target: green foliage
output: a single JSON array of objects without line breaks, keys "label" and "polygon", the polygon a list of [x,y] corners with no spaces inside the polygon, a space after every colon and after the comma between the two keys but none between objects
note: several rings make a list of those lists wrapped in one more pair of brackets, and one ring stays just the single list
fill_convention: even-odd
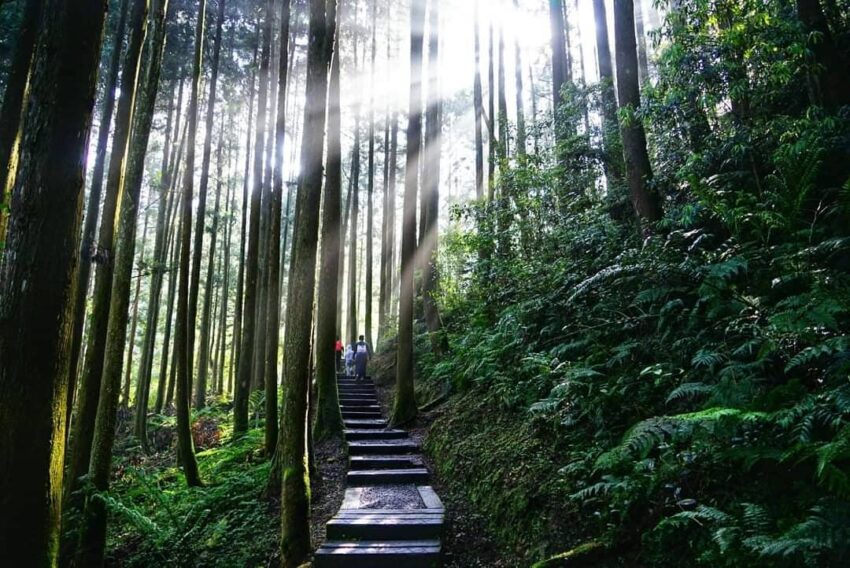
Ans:
[{"label": "green foliage", "polygon": [[[277,541],[276,530],[277,522],[274,510],[259,497],[269,472],[269,463],[261,458],[263,434],[261,430],[251,430],[248,434],[231,443],[217,446],[201,452],[197,456],[202,475],[210,484],[203,488],[186,488],[181,472],[173,464],[173,454],[167,464],[163,462],[164,455],[142,458],[131,453],[118,458],[116,475],[109,492],[92,495],[104,501],[109,512],[109,556],[123,566],[264,566],[276,555]],[[211,422],[225,421],[230,414],[219,408],[205,409],[205,419]]]},{"label": "green foliage", "polygon": [[[850,109],[825,109],[812,104],[808,87],[812,71],[808,38],[791,3],[774,0],[684,0],[657,35],[662,47],[656,83],[646,86],[644,107],[622,114],[641,117],[647,126],[657,187],[665,197],[666,218],[650,238],[638,235],[622,208],[620,188],[614,183],[605,194],[596,183],[605,158],[597,128],[577,128],[553,155],[534,155],[508,163],[500,178],[510,194],[509,254],[477,254],[506,239],[489,207],[479,204],[460,212],[477,230],[450,235],[443,250],[442,313],[454,356],[441,361],[425,360],[421,370],[426,383],[451,383],[461,401],[436,422],[429,447],[446,478],[473,499],[507,547],[537,561],[590,542],[607,542],[601,565],[835,566],[848,564],[847,516],[850,511],[850,256],[847,229],[850,182]],[[582,123],[575,108],[600,108],[593,89],[569,87],[559,121],[570,128]],[[844,57],[850,52],[848,19],[832,14],[829,19]],[[570,525],[546,527],[536,521],[547,514]],[[527,528],[522,535],[510,534],[518,522]],[[524,464],[524,477],[511,475]]]}]

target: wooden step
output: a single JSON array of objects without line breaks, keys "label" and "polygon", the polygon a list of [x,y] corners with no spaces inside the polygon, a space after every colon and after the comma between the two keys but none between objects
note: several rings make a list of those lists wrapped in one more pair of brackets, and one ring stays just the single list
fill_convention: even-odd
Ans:
[{"label": "wooden step", "polygon": [[391,469],[399,469],[420,467],[420,465],[413,457],[393,456],[360,456],[354,455],[349,457],[349,465],[351,470]]},{"label": "wooden step", "polygon": [[380,411],[345,411],[341,413],[344,420],[353,419],[381,419],[382,415]]},{"label": "wooden step", "polygon": [[313,564],[315,568],[434,568],[439,566],[441,546],[439,540],[417,540],[415,541],[326,541],[315,553]]},{"label": "wooden step", "polygon": [[340,398],[343,399],[347,398],[350,399],[373,399],[373,400],[377,398],[375,392],[343,392],[345,391],[339,393]]},{"label": "wooden step", "polygon": [[346,428],[355,429],[384,429],[388,427],[388,421],[385,419],[359,419],[356,418],[352,419],[348,419],[344,420]]},{"label": "wooden step", "polygon": [[422,467],[416,467],[414,468],[392,469],[350,470],[347,475],[347,481],[350,486],[398,485],[407,484],[426,484],[429,480],[429,475],[428,470]]},{"label": "wooden step", "polygon": [[354,441],[348,442],[349,455],[394,455],[415,453],[419,451],[419,447],[417,443],[409,440],[367,440],[363,441]]},{"label": "wooden step", "polygon": [[326,532],[328,540],[342,540],[346,539],[367,540],[406,540],[435,539],[440,537],[443,529],[443,515],[439,513],[420,512],[413,510],[404,513],[386,514],[377,513],[373,510],[359,509],[356,514],[341,515],[333,518],[326,524]]},{"label": "wooden step", "polygon": [[408,437],[407,431],[403,430],[383,429],[379,430],[373,429],[346,429],[344,432],[346,440],[352,441],[357,440],[389,440],[404,439]]},{"label": "wooden step", "polygon": [[341,394],[345,394],[349,393],[360,394],[365,393],[370,394],[374,394],[378,391],[372,386],[365,385],[361,386],[338,386],[338,392]]}]

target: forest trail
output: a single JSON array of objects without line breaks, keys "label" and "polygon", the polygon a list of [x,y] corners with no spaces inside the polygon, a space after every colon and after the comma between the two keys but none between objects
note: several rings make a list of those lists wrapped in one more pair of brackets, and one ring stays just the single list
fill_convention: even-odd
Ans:
[{"label": "forest trail", "polygon": [[375,568],[403,566],[413,568],[439,566],[441,539],[444,522],[444,509],[440,499],[429,483],[429,474],[419,453],[419,447],[404,430],[389,429],[387,420],[382,416],[374,383],[369,379],[359,382],[349,377],[341,376],[337,378],[349,457],[349,467],[345,496],[340,510],[327,524],[327,540],[315,553],[314,566],[318,568],[344,567],[348,568],[365,567]]}]

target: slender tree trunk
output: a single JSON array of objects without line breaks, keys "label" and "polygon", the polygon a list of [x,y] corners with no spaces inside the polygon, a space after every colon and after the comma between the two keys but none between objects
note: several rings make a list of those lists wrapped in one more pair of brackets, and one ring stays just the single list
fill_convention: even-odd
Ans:
[{"label": "slender tree trunk", "polygon": [[617,116],[617,104],[614,89],[613,67],[610,50],[605,0],[593,0],[594,12],[596,27],[596,46],[602,94],[601,100],[602,110],[602,134],[605,157],[603,164],[604,172],[609,185],[623,183],[624,179],[622,157],[622,147],[619,134],[619,128]]},{"label": "slender tree trunk", "polygon": [[[102,386],[100,393],[89,475],[94,486],[99,491],[108,491],[115,431],[115,426],[124,350],[127,337],[128,312],[139,208],[144,165],[159,81],[161,61],[165,39],[165,17],[168,1],[161,0],[157,5],[153,22],[154,28],[145,48],[146,69],[137,89],[130,147],[121,199],[122,204],[118,230],[115,269],[109,314]],[[77,566],[100,566],[103,562],[106,539],[106,507],[103,500],[89,499],[86,504],[84,515],[84,526],[78,549]],[[148,18],[143,14],[146,23]]]},{"label": "slender tree trunk", "polygon": [[636,34],[638,65],[638,71],[639,85],[650,80],[649,72],[648,55],[646,36],[644,26],[642,0],[637,0],[634,7],[635,11],[634,19],[635,19]]},{"label": "slender tree trunk", "polygon": [[[187,352],[190,386],[191,387],[191,374],[195,370],[194,361],[198,302],[200,286],[200,277],[204,235],[205,229],[214,119],[217,94],[223,20],[226,0],[218,0],[218,7],[211,65],[211,74],[209,94],[205,120],[205,136],[203,148],[199,189],[197,215],[192,252],[188,319]],[[208,368],[209,353],[207,344],[202,340],[200,350],[196,389],[196,394],[202,384],[205,397]],[[201,57],[198,65],[202,72],[203,41],[204,35],[200,35],[199,40]],[[209,322],[207,317],[207,337],[209,332]],[[200,407],[196,396],[196,406]],[[194,148],[189,151],[194,154]]]},{"label": "slender tree trunk", "polygon": [[[130,332],[128,336],[126,364],[124,366],[124,385],[122,391],[122,408],[127,409],[130,405],[129,400],[130,396],[133,361],[136,342],[135,339],[137,327],[139,302],[141,293],[141,289],[142,275],[140,269],[136,279],[135,293],[134,291]],[[147,237],[148,222],[149,216],[146,208],[142,234],[142,244],[139,259],[139,267],[144,265],[145,248]]]},{"label": "slender tree trunk", "polygon": [[234,391],[233,381],[235,369],[238,369],[240,358],[244,297],[244,283],[246,259],[245,255],[246,249],[246,235],[248,215],[249,178],[251,164],[251,136],[253,131],[255,84],[255,78],[260,36],[258,24],[252,59],[252,72],[250,84],[249,105],[249,121],[246,133],[246,150],[243,180],[243,191],[241,213],[241,224],[239,262],[239,271],[237,279],[236,300],[232,346],[232,360],[228,374],[228,389],[233,395]]},{"label": "slender tree trunk", "polygon": [[175,338],[175,401],[177,424],[178,453],[188,486],[198,486],[202,485],[195,456],[190,422],[189,395],[191,384],[191,352],[193,348],[192,340],[194,320],[190,311],[190,249],[192,237],[192,205],[194,190],[195,146],[197,131],[199,94],[202,65],[206,0],[200,0],[198,8],[194,42],[193,67],[192,81],[187,120],[187,136],[185,168],[183,181],[182,212],[182,229],[180,241],[180,251]]},{"label": "slender tree trunk", "polygon": [[488,202],[493,202],[495,195],[495,179],[496,157],[496,150],[498,143],[496,136],[496,88],[494,38],[494,30],[492,17],[489,24],[488,49],[488,113],[487,117],[488,137]]},{"label": "slender tree trunk", "polygon": [[211,327],[213,319],[211,314],[214,291],[213,286],[220,214],[221,192],[221,171],[224,124],[221,124],[217,149],[217,163],[219,167],[219,175],[216,181],[216,190],[212,221],[205,287],[204,300],[201,317],[200,346],[199,365],[195,393],[195,408],[199,409],[205,406],[206,401],[210,361],[210,349]]},{"label": "slender tree trunk", "polygon": [[662,207],[659,195],[648,183],[652,177],[652,171],[648,156],[646,138],[642,123],[636,113],[640,106],[640,95],[637,70],[637,57],[634,21],[634,9],[632,0],[615,0],[614,9],[617,85],[620,113],[628,113],[629,117],[620,121],[620,130],[623,143],[626,172],[634,209],[645,230],[649,230],[662,216]]},{"label": "slender tree trunk", "polygon": [[275,452],[278,444],[278,357],[280,326],[280,270],[282,197],[284,189],[282,165],[284,158],[284,146],[286,130],[287,82],[288,78],[290,38],[290,0],[282,0],[280,11],[281,26],[276,127],[276,144],[275,148],[277,164],[273,174],[272,198],[268,251],[269,264],[268,269],[268,303],[266,319],[266,405],[265,444],[266,454],[270,456]]},{"label": "slender tree trunk", "polygon": [[[480,13],[479,0],[475,0],[474,35],[474,52],[475,62],[473,96],[473,102],[475,117],[474,133],[475,137],[475,192],[477,201],[482,202],[484,197],[484,155],[483,124],[484,120],[483,93],[481,74],[481,58],[480,53],[481,49],[480,34]],[[488,248],[482,245],[479,250],[479,257],[482,261],[487,259]],[[483,232],[487,228],[483,223],[479,223],[479,233]]]},{"label": "slender tree trunk", "polygon": [[[301,173],[297,198],[294,241],[296,251],[292,262],[290,290],[286,315],[284,408],[282,413],[280,455],[283,474],[281,496],[281,567],[288,568],[299,567],[310,552],[309,497],[309,472],[305,467],[305,433],[308,411],[308,393],[310,378],[310,339],[312,332],[312,317],[323,168],[323,154],[328,78],[327,42],[333,43],[334,38],[327,35],[325,0],[311,0],[307,71],[305,123],[301,154]],[[337,0],[328,0],[333,19]]]},{"label": "slender tree trunk", "polygon": [[[169,356],[169,346],[173,346],[171,339],[176,291],[176,273],[180,250],[179,241],[182,230],[178,216],[181,210],[176,192],[176,184],[180,177],[180,168],[185,144],[186,130],[185,125],[179,147],[175,153],[172,166],[171,182],[169,190],[172,194],[175,202],[170,225],[170,233],[169,237],[171,250],[170,261],[167,269],[169,274],[168,295],[168,301],[166,315],[166,326],[163,338],[157,396],[155,403],[154,410],[157,414],[162,413],[163,409],[170,404],[173,391],[172,371],[168,368]],[[171,369],[174,370],[174,358],[171,357]],[[182,101],[182,93],[177,98]]]},{"label": "slender tree trunk", "polygon": [[261,57],[257,119],[255,132],[254,155],[254,177],[251,198],[251,205],[244,287],[243,325],[236,383],[234,411],[234,434],[241,435],[248,430],[248,399],[252,382],[252,369],[254,360],[257,297],[260,226],[260,212],[263,180],[262,169],[266,125],[264,119],[267,109],[268,77],[274,1],[268,0],[265,13],[262,53]]},{"label": "slender tree trunk", "polygon": [[58,558],[70,347],[86,156],[105,13],[102,1],[77,2],[73,7],[59,0],[47,0],[39,19],[39,34],[30,86],[31,99],[24,116],[7,243],[8,254],[0,262],[0,353],[15,355],[0,357],[0,516],[0,551],[21,566],[56,566]]},{"label": "slender tree trunk", "polygon": [[[217,392],[221,395],[225,393],[225,383],[224,379],[225,371],[227,324],[230,292],[231,260],[232,234],[234,222],[233,215],[236,209],[236,202],[234,190],[233,175],[229,173],[227,182],[228,186],[226,222],[223,267],[223,283],[220,303],[219,324],[219,335],[217,361],[217,374],[216,378]],[[228,172],[233,172],[233,144],[232,139],[228,145]],[[229,131],[233,132],[233,118],[231,114]]]},{"label": "slender tree trunk", "polygon": [[399,118],[398,112],[394,112],[392,121],[391,134],[390,171],[389,208],[390,213],[388,241],[390,247],[388,252],[389,264],[389,284],[388,299],[390,303],[390,317],[396,317],[398,306],[396,299],[396,292],[400,275],[396,258],[396,208],[398,149]]},{"label": "slender tree trunk", "polygon": [[[115,105],[115,93],[120,65],[122,48],[125,31],[129,0],[123,0],[119,9],[118,21],[111,44],[111,54],[106,78],[94,164],[80,252],[80,266],[74,300],[74,313],[67,407],[68,430],[70,431],[70,424],[74,402],[86,314],[86,299],[89,287],[94,241],[97,230],[105,166],[105,161],[113,112]],[[0,152],[5,151],[3,138],[6,127],[5,98],[2,125],[0,132]],[[9,90],[14,84],[10,76],[10,83],[6,93],[13,93]],[[5,234],[0,225],[0,242]],[[30,4],[41,3],[34,1],[30,0]],[[13,66],[13,74],[18,69]]]},{"label": "slender tree trunk", "polygon": [[[337,328],[337,301],[342,234],[341,229],[342,158],[341,139],[341,93],[339,59],[339,38],[337,34],[336,12],[328,9],[328,36],[336,41],[336,45],[328,40],[326,57],[331,61],[327,119],[328,141],[326,176],[323,201],[320,266],[316,326],[316,381],[317,385],[316,418],[313,435],[315,440],[320,441],[342,435],[343,424],[339,408],[336,378],[336,361],[335,340]],[[335,4],[331,1],[329,9]]]},{"label": "slender tree trunk", "polygon": [[168,226],[174,206],[173,194],[170,190],[170,165],[169,154],[173,112],[173,99],[171,99],[166,124],[165,141],[163,154],[162,177],[160,185],[158,213],[151,281],[145,331],[142,350],[142,356],[137,375],[136,402],[136,410],[134,424],[134,434],[140,442],[144,451],[147,451],[147,435],[146,428],[154,350],[159,319],[162,287],[168,252]]},{"label": "slender tree trunk", "polygon": [[377,27],[377,6],[378,0],[372,0],[372,17],[371,62],[369,135],[368,150],[368,169],[366,237],[365,281],[364,300],[364,324],[366,341],[373,346],[372,327],[373,303],[373,274],[374,270],[373,235],[374,218],[373,207],[373,201],[375,174],[375,116],[374,105],[375,76],[377,53],[376,31]]},{"label": "slender tree trunk", "polygon": [[422,62],[425,20],[425,0],[412,0],[410,11],[411,33],[410,54],[411,76],[407,140],[407,151],[403,213],[399,325],[397,352],[396,394],[392,415],[392,424],[403,424],[415,418],[417,411],[414,389],[413,323],[415,247],[416,241],[416,208],[422,125],[422,90],[420,78],[422,74]]},{"label": "slender tree trunk", "polygon": [[348,288],[347,292],[349,305],[348,310],[348,342],[353,345],[357,340],[358,333],[357,286],[357,258],[359,196],[360,160],[361,156],[360,145],[360,118],[359,103],[356,103],[354,144],[351,168],[351,177],[350,182],[352,186],[349,234],[349,269]]},{"label": "slender tree trunk", "polygon": [[339,245],[340,249],[340,259],[338,268],[337,303],[337,330],[336,334],[338,338],[344,338],[343,329],[343,297],[344,299],[343,287],[345,279],[344,265],[345,255],[345,237],[348,233],[348,227],[350,218],[352,201],[353,185],[350,180],[348,186],[345,209],[343,216],[342,227]]},{"label": "slender tree trunk", "polygon": [[79,486],[77,480],[89,470],[96,417],[103,373],[110,305],[113,283],[113,246],[115,237],[116,215],[120,201],[119,196],[125,183],[125,175],[142,48],[147,28],[147,13],[149,0],[133,0],[129,17],[130,36],[124,62],[121,81],[122,96],[119,100],[112,139],[112,145],[97,250],[92,252],[92,261],[98,264],[93,297],[93,311],[91,316],[77,411],[72,424],[72,453],[68,471],[70,479],[65,496],[70,496]]},{"label": "slender tree trunk", "polygon": [[[524,106],[524,89],[522,73],[523,69],[522,58],[522,52],[518,33],[515,38],[514,46],[515,58],[515,80],[517,124],[517,152],[519,156],[525,156],[527,151],[527,136]],[[519,14],[519,5],[518,0],[514,0],[513,3],[515,13]]]},{"label": "slender tree trunk", "polygon": [[44,0],[26,0],[23,11],[23,17],[20,27],[17,31],[16,46],[12,59],[0,113],[0,180],[0,252],[2,252],[6,234],[8,215],[6,208],[10,201],[12,187],[15,183],[15,175],[19,162],[19,150],[17,142],[20,138],[23,115],[25,111],[26,93],[30,78],[36,38]]},{"label": "slender tree trunk", "polygon": [[445,355],[448,345],[445,337],[442,333],[442,325],[435,296],[438,286],[437,256],[438,244],[439,210],[439,191],[441,172],[442,134],[442,96],[439,77],[439,33],[440,23],[439,8],[440,0],[431,0],[430,12],[429,63],[428,80],[429,86],[426,116],[425,151],[425,175],[423,179],[423,192],[426,196],[425,207],[422,214],[426,219],[421,255],[424,259],[423,290],[423,308],[426,324],[428,328],[433,352],[439,358]]},{"label": "slender tree trunk", "polygon": [[552,78],[553,110],[555,114],[555,136],[558,143],[562,142],[566,135],[566,125],[561,124],[558,115],[559,110],[563,103],[562,90],[564,85],[571,80],[569,60],[566,48],[567,40],[563,0],[549,0],[551,35],[552,67]]}]

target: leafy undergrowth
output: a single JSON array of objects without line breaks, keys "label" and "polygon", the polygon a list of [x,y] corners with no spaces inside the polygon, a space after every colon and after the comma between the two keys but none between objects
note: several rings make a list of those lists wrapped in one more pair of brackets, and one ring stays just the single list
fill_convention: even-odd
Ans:
[{"label": "leafy undergrowth", "polygon": [[231,412],[225,407],[214,407],[198,413],[192,428],[198,450],[197,458],[205,488],[188,488],[181,473],[175,465],[173,442],[174,417],[154,417],[151,438],[167,445],[160,452],[146,456],[132,446],[126,447],[116,459],[111,489],[106,498],[110,515],[108,564],[127,567],[170,566],[209,566],[213,567],[266,566],[277,557],[279,519],[277,505],[260,497],[269,474],[269,462],[263,456],[263,428],[251,429],[246,436],[234,442],[229,442],[232,429]]}]

